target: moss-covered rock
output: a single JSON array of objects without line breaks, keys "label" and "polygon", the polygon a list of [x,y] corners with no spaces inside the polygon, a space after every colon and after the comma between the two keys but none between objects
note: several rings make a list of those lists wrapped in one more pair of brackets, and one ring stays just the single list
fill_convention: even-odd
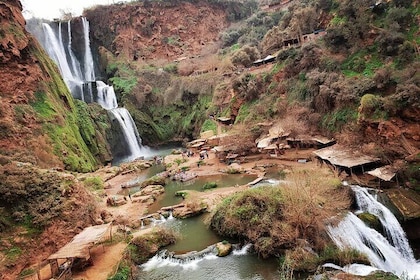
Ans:
[{"label": "moss-covered rock", "polygon": [[156,253],[162,247],[174,243],[176,239],[175,234],[171,231],[165,228],[154,228],[154,230],[149,233],[136,237],[132,241],[129,249],[131,252],[131,257],[133,262],[137,264],[141,264]]},{"label": "moss-covered rock", "polygon": [[357,215],[367,226],[374,229],[379,232],[383,232],[383,227],[378,217],[372,214],[364,212]]},{"label": "moss-covered rock", "polygon": [[[93,134],[97,134],[93,130],[94,123],[87,115],[85,108],[79,104],[79,108],[62,79],[56,66],[42,50],[38,47],[34,46],[31,50],[38,60],[43,71],[48,74],[51,79],[40,83],[39,88],[30,104],[34,109],[37,117],[42,124],[43,130],[49,137],[51,141],[53,153],[63,162],[65,168],[69,170],[83,172],[92,171],[97,168],[99,161],[93,155],[94,152],[99,157],[100,154],[98,145],[94,145]],[[79,119],[78,113],[82,113],[81,119]]]}]

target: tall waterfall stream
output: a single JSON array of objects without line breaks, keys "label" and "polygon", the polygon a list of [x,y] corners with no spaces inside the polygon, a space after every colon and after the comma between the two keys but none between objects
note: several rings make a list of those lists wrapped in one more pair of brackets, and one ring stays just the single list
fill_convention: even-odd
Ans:
[{"label": "tall waterfall stream", "polygon": [[[74,97],[89,103],[96,102],[106,109],[112,121],[117,123],[120,130],[126,146],[126,153],[123,159],[118,159],[118,161],[129,161],[144,156],[151,156],[151,152],[149,148],[143,146],[142,141],[130,113],[124,108],[118,108],[117,100],[113,87],[106,84],[102,81],[97,81],[94,69],[94,62],[90,45],[89,32],[89,22],[82,16],[83,36],[83,58],[78,59],[72,48],[72,37],[71,22],[46,23],[42,23],[42,28],[38,28],[33,26],[28,28],[31,33],[38,39],[51,58],[56,62],[59,69],[66,84]],[[95,83],[96,91],[95,93],[93,84]]]}]

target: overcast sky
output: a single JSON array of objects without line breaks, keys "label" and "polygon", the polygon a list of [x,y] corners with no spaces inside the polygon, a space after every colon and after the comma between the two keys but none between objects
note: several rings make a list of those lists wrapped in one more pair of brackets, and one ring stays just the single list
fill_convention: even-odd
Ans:
[{"label": "overcast sky", "polygon": [[55,18],[60,18],[62,14],[60,10],[67,12],[71,12],[75,16],[81,15],[84,8],[88,8],[100,4],[105,5],[120,2],[126,2],[119,0],[41,0],[21,0],[23,7],[23,14],[25,18],[32,18],[30,17],[42,18],[51,20]]}]

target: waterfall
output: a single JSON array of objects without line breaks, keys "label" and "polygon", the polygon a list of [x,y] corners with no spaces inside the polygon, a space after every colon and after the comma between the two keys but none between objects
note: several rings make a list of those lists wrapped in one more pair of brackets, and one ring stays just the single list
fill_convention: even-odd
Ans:
[{"label": "waterfall", "polygon": [[178,266],[186,270],[193,270],[197,269],[200,262],[204,260],[209,260],[218,258],[216,254],[217,252],[215,245],[212,245],[199,252],[195,251],[180,255],[176,255],[172,252],[168,252],[167,250],[163,250],[159,252],[145,263],[141,266],[144,271],[149,271],[160,267],[171,266]]},{"label": "waterfall", "polygon": [[118,107],[118,106],[115,93],[113,87],[108,85],[101,81],[96,81],[97,95],[97,103],[98,103],[104,108],[108,110],[113,109]]},{"label": "waterfall", "polygon": [[[42,45],[49,55],[57,64],[64,80],[74,98],[82,100],[86,102],[96,102],[109,112],[109,115],[115,126],[121,129],[121,139],[116,139],[125,143],[119,143],[113,147],[114,161],[117,157],[117,162],[133,160],[139,157],[146,156],[150,156],[150,150],[142,146],[140,137],[132,117],[126,109],[118,107],[116,96],[113,87],[101,81],[97,81],[94,69],[94,61],[90,45],[89,32],[89,23],[86,18],[81,17],[83,37],[79,39],[79,47],[84,51],[79,51],[79,56],[73,51],[74,47],[72,37],[71,22],[61,23],[42,23],[42,31],[36,29],[36,27],[28,27],[29,31],[40,41]],[[64,24],[67,24],[67,29],[62,28]],[[94,86],[97,92],[94,95]]]},{"label": "waterfall", "polygon": [[[45,41],[41,40],[42,45],[50,57],[56,62],[58,67],[65,82],[74,97],[79,99],[84,100],[83,89],[83,82],[80,64],[77,60],[71,48],[71,39],[67,39],[70,41],[65,47],[64,42],[62,35],[62,24],[61,21],[58,25],[58,30],[56,33],[49,24],[45,23],[42,24],[42,27],[45,34]],[[70,27],[70,23],[68,23],[68,35],[71,32]]]},{"label": "waterfall", "polygon": [[127,146],[129,153],[126,160],[133,160],[137,158],[142,156],[142,149],[141,140],[134,122],[131,116],[128,111],[124,108],[115,108],[108,111],[111,116],[112,122],[117,121],[122,133],[125,144]]},{"label": "waterfall", "polygon": [[250,243],[245,245],[241,248],[237,248],[232,251],[232,254],[235,255],[240,256],[248,254],[249,250],[253,247],[253,244]]},{"label": "waterfall", "polygon": [[94,65],[93,58],[90,46],[90,42],[89,35],[90,31],[89,27],[89,23],[85,17],[82,17],[83,32],[84,46],[84,62],[83,66],[84,72],[84,76],[85,81],[92,82],[90,81],[95,81],[96,79],[94,71]]},{"label": "waterfall", "polygon": [[352,186],[353,191],[355,192],[357,203],[361,211],[370,213],[378,217],[382,224],[386,236],[369,227],[353,213],[349,213],[336,227],[328,226],[328,232],[331,238],[340,249],[353,248],[367,255],[371,263],[379,269],[412,279],[420,277],[420,263],[416,262],[405,233],[398,221],[391,211],[379,202],[365,189],[358,186]]}]

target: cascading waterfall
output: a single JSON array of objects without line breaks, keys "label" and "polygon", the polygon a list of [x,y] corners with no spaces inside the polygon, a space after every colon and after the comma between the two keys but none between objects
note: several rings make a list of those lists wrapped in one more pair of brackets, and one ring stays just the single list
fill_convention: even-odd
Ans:
[{"label": "cascading waterfall", "polygon": [[[134,122],[128,111],[124,108],[118,108],[117,101],[113,87],[108,85],[101,81],[96,81],[92,52],[90,47],[89,30],[89,23],[86,18],[82,17],[83,39],[83,54],[79,61],[72,48],[72,37],[71,22],[67,21],[67,29],[63,30],[63,23],[60,21],[54,29],[49,23],[42,23],[42,35],[37,31],[32,33],[37,37],[49,55],[57,64],[64,80],[74,98],[82,100],[86,102],[95,102],[101,105],[104,109],[108,110],[109,115],[114,124],[121,129],[122,138],[118,150],[115,154],[119,161],[133,160],[139,157],[151,155],[149,149],[141,145],[141,139]],[[97,91],[94,94],[94,84]],[[125,146],[127,148],[120,148]]]},{"label": "cascading waterfall", "polygon": [[108,110],[113,109],[118,107],[118,106],[115,93],[113,87],[108,85],[101,81],[96,81],[97,95],[97,103],[98,103],[104,108]]},{"label": "cascading waterfall", "polygon": [[[82,74],[80,68],[80,64],[77,60],[71,48],[71,41],[69,38],[69,42],[66,47],[61,34],[62,25],[61,21],[58,25],[58,37],[50,25],[46,23],[43,23],[42,26],[46,39],[43,44],[44,48],[49,55],[57,64],[64,80],[69,89],[75,98],[79,99],[84,100],[83,87],[83,83]],[[70,34],[71,30],[68,30],[69,35]],[[68,23],[69,29],[70,27],[70,23]],[[41,39],[41,44],[43,41]]]},{"label": "cascading waterfall", "polygon": [[[163,250],[158,253],[147,262],[141,266],[145,272],[154,269],[158,267],[169,266],[178,266],[184,269],[197,269],[199,263],[206,260],[210,260],[218,258],[217,255],[217,250],[215,245],[211,245],[206,248],[198,252],[195,251],[179,255],[177,255],[172,252],[168,252],[167,250]],[[247,255],[249,250],[252,246],[252,244],[248,244],[242,247],[235,248],[232,252],[232,255],[237,256],[242,256]]]},{"label": "cascading waterfall", "polygon": [[379,269],[396,274],[398,276],[403,276],[410,279],[415,279],[420,277],[420,264],[415,259],[404,231],[396,218],[391,211],[379,202],[369,193],[367,189],[356,186],[352,186],[360,211],[369,213],[377,216],[382,224],[386,236],[369,227],[354,214],[350,212],[336,227],[328,226],[329,235],[339,248],[352,248],[366,254],[372,264]]},{"label": "cascading waterfall", "polygon": [[142,156],[143,154],[142,150],[141,139],[139,135],[134,122],[131,116],[128,111],[124,108],[115,108],[108,111],[111,116],[111,121],[117,120],[118,124],[121,129],[124,141],[129,150],[129,154],[126,159],[126,160],[130,161]]}]

